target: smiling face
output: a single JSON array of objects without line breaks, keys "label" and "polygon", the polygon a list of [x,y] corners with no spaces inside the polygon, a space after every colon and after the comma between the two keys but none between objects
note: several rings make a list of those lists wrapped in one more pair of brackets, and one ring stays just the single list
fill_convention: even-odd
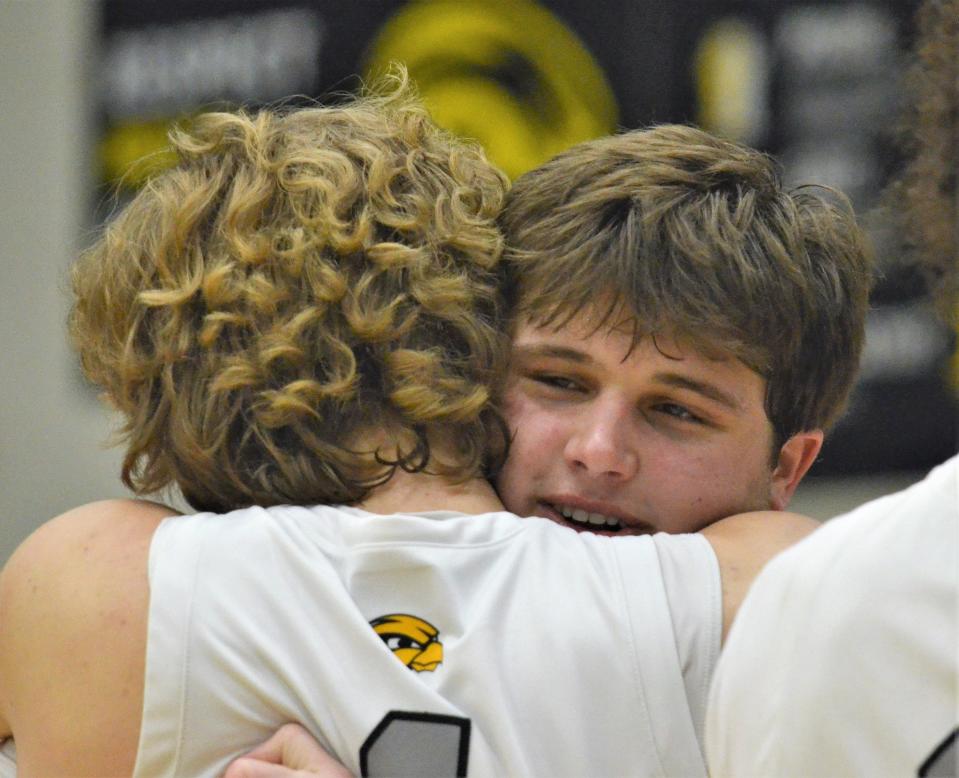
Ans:
[{"label": "smiling face", "polygon": [[776,457],[772,456],[773,430],[764,408],[765,380],[738,360],[714,360],[670,338],[644,339],[630,352],[630,332],[590,326],[587,310],[559,330],[520,322],[515,333],[511,371],[505,394],[505,412],[515,436],[508,459],[496,482],[505,507],[522,516],[542,516],[576,529],[615,533],[692,532],[728,515],[754,509],[783,509],[821,445],[821,433],[803,433],[790,439]]}]

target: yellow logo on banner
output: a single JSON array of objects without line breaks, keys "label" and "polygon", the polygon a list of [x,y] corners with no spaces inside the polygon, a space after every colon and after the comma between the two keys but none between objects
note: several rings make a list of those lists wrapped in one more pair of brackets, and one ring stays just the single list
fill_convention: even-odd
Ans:
[{"label": "yellow logo on banner", "polygon": [[770,121],[768,101],[768,75],[770,71],[769,57],[763,36],[753,25],[736,18],[726,18],[711,24],[699,42],[694,59],[694,69],[699,113],[696,122],[713,133],[745,143],[757,143],[767,130]]},{"label": "yellow logo on banner", "polygon": [[99,144],[99,154],[104,180],[111,182],[122,180],[127,188],[138,188],[153,174],[175,164],[176,158],[168,143],[168,134],[173,124],[173,119],[134,121],[122,123],[109,129]]},{"label": "yellow logo on banner", "polygon": [[370,47],[367,71],[379,73],[392,62],[403,62],[436,121],[454,133],[480,141],[491,159],[513,178],[577,143],[608,134],[616,130],[618,115],[615,99],[603,71],[575,34],[544,7],[531,0],[415,0],[386,22]]}]

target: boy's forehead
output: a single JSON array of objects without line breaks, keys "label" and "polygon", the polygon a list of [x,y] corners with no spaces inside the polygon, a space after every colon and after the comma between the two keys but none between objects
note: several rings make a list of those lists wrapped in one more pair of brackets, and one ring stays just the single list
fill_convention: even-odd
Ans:
[{"label": "boy's forehead", "polygon": [[513,319],[511,328],[514,339],[522,332],[534,330],[562,332],[571,329],[586,336],[600,332],[626,334],[632,338],[641,321],[633,309],[618,295],[606,292],[596,293],[592,301],[565,300],[557,302],[540,300],[533,295],[518,305],[519,311]]},{"label": "boy's forehead", "polygon": [[613,343],[622,348],[624,360],[643,340],[652,339],[658,349],[666,355],[681,359],[684,355],[695,354],[714,362],[739,361],[737,354],[700,334],[686,333],[669,324],[654,325],[644,320],[633,311],[621,306],[613,308],[607,302],[588,306],[578,311],[565,313],[556,312],[545,321],[536,316],[522,315],[515,320],[512,329],[512,339],[514,346],[532,343],[561,342],[573,346],[579,341],[595,343],[599,341]]}]

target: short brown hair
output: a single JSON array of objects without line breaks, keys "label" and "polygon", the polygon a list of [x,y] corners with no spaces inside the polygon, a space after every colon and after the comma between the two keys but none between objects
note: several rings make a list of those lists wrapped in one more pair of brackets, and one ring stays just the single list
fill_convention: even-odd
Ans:
[{"label": "short brown hair", "polygon": [[[495,222],[507,183],[477,147],[458,141],[436,127],[410,92],[402,72],[392,77],[388,95],[362,97],[344,106],[209,113],[170,135],[180,163],[150,180],[74,266],[71,333],[87,375],[125,416],[123,481],[141,494],[176,483],[195,509],[223,511],[252,504],[356,502],[399,468],[434,472],[459,480],[486,474],[504,453],[506,428],[492,401],[508,354],[498,277],[503,238]],[[362,451],[356,439],[372,430],[383,430],[401,442],[398,450]],[[438,461],[436,442],[443,441],[444,457],[455,461]]]},{"label": "short brown hair", "polygon": [[718,357],[733,356],[767,379],[766,410],[776,433],[776,447],[796,432],[829,427],[841,412],[857,373],[872,275],[872,258],[847,202],[841,195],[806,186],[787,193],[776,165],[767,155],[688,126],[665,125],[580,144],[514,182],[501,219],[509,248],[513,313],[539,324],[561,326],[587,305],[604,304],[603,323],[622,316],[632,323],[634,340],[667,331]]}]

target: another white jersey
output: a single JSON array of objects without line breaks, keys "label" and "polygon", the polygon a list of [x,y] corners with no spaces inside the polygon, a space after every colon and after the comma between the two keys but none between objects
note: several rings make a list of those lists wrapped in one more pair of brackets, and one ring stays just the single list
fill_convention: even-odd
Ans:
[{"label": "another white jersey", "polygon": [[956,776],[956,730],[959,718],[959,456],[934,470],[925,480],[903,491],[869,503],[824,525],[801,543],[776,557],[756,579],[735,621],[716,671],[707,723],[707,756],[714,777],[797,776],[837,777]]},{"label": "another white jersey", "polygon": [[11,737],[0,743],[0,778],[16,778],[17,774],[16,751],[15,744]]},{"label": "another white jersey", "polygon": [[719,650],[722,608],[718,563],[707,541],[699,535],[613,538],[579,534],[549,522],[499,513],[476,516],[448,513],[381,516],[350,508],[284,507],[170,518],[159,526],[151,546],[149,569],[151,593],[144,707],[136,776],[213,776],[288,721],[301,723],[355,774],[377,776],[706,776],[697,729],[702,726],[709,680]]}]

